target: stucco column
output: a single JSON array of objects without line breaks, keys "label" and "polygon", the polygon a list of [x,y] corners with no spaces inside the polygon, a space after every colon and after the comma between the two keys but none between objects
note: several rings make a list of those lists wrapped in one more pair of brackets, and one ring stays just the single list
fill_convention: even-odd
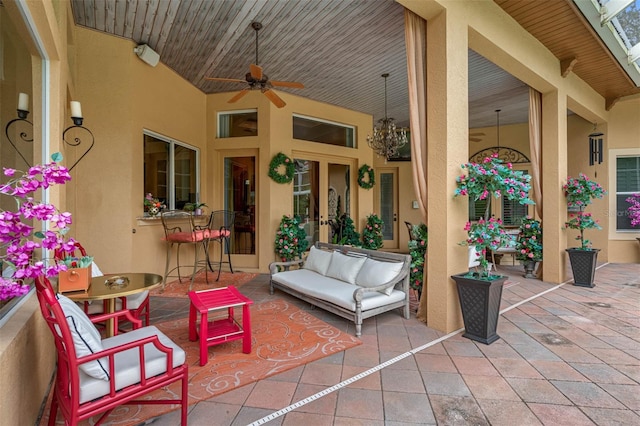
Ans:
[{"label": "stucco column", "polygon": [[563,282],[566,278],[567,257],[564,251],[567,247],[566,234],[563,227],[567,217],[566,201],[562,185],[566,182],[567,172],[567,97],[565,93],[556,91],[543,93],[542,100],[542,157],[543,171],[542,175],[543,203],[543,281],[558,283]]},{"label": "stucco column", "polygon": [[460,165],[468,161],[468,44],[466,19],[446,11],[427,21],[427,84],[428,210],[429,245],[427,259],[428,300],[427,321],[429,326],[448,333],[462,326],[462,320],[455,283],[449,276],[468,270],[467,248],[457,244],[467,236],[463,229],[468,217],[468,200],[461,198],[454,199],[455,177],[462,172]]}]

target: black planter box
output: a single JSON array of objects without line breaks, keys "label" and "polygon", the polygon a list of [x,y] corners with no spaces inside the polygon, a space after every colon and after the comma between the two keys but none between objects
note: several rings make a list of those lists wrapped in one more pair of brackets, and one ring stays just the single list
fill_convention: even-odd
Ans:
[{"label": "black planter box", "polygon": [[508,278],[505,276],[500,276],[491,281],[477,279],[465,276],[465,274],[458,274],[450,277],[457,283],[458,294],[461,307],[465,329],[464,337],[489,345],[501,337],[496,333],[499,315],[502,291],[504,283]]},{"label": "black planter box", "polygon": [[597,256],[600,249],[583,250],[575,248],[565,249],[568,254],[574,279],[574,285],[585,287],[595,287],[594,281],[597,263]]}]

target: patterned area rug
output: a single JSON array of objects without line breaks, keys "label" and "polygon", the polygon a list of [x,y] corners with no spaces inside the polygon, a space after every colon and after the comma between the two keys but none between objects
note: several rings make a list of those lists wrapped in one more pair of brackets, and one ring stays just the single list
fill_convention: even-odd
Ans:
[{"label": "patterned area rug", "polygon": [[[216,282],[217,272],[208,271],[208,283],[207,283],[204,271],[197,272],[192,289],[197,291],[202,290],[225,287],[232,285],[237,288],[255,278],[258,274],[254,273],[240,272],[231,273],[223,271],[220,276],[220,280]],[[177,279],[166,284],[164,291],[159,287],[151,291],[149,295],[164,297],[188,297],[190,281],[190,277],[183,277],[181,282]]]},{"label": "patterned area rug", "polygon": [[[186,351],[190,377],[189,390],[189,405],[223,393],[361,344],[362,342],[354,336],[344,333],[281,299],[276,299],[251,306],[252,334],[252,354],[242,354],[242,339],[209,348],[209,360],[205,366],[199,366],[199,342],[188,341],[188,318],[156,324],[158,328]],[[132,405],[121,407],[113,411],[107,419],[105,424],[120,425],[135,425],[154,417],[179,409],[179,406],[149,405]],[[152,395],[154,399],[167,398],[171,395],[180,395],[180,382],[168,388],[155,391]],[[48,421],[49,401],[40,424],[45,426]],[[79,423],[84,426],[96,423],[94,419]],[[61,415],[56,422],[62,424]]]}]

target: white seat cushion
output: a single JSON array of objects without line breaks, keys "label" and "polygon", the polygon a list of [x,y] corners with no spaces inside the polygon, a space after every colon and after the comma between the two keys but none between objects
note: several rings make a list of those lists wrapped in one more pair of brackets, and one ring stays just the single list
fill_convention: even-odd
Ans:
[{"label": "white seat cushion", "polygon": [[[88,317],[77,304],[62,294],[58,294],[57,298],[65,316],[72,336],[76,354],[78,358],[92,354],[103,350],[103,346],[100,334]],[[83,364],[79,367],[86,374],[105,383],[109,380],[108,361],[104,358]]]},{"label": "white seat cushion", "polygon": [[[184,350],[161,332],[154,326],[148,326],[102,340],[103,347],[107,349],[150,336],[157,335],[162,344],[173,349],[173,367],[177,367],[185,363],[186,357]],[[139,350],[131,349],[115,355],[115,380],[116,390],[138,383],[140,378]],[[109,393],[109,382],[96,379],[80,372],[80,403],[89,401]],[[152,344],[146,344],[145,349],[145,365],[147,378],[166,372],[166,356]]]},{"label": "white seat cushion", "polygon": [[[375,287],[387,283],[396,277],[402,269],[403,263],[393,262],[383,262],[371,259],[367,259],[357,275],[355,284],[362,287]],[[390,287],[380,293],[388,295],[392,293],[394,287]]]},{"label": "white seat cushion", "polygon": [[[355,311],[356,305],[352,295],[357,288],[346,283],[332,278],[323,276],[312,271],[303,269],[295,270],[276,273],[272,276],[272,280],[310,296],[327,301],[333,304],[351,311]],[[399,290],[394,289],[389,296],[378,292],[365,293],[362,302],[362,310],[364,311],[386,305],[393,302],[400,301],[405,299],[405,293]]]},{"label": "white seat cushion", "polygon": [[335,251],[331,253],[331,260],[326,276],[351,284],[355,284],[357,275],[367,259],[363,257],[356,257],[348,256]]}]

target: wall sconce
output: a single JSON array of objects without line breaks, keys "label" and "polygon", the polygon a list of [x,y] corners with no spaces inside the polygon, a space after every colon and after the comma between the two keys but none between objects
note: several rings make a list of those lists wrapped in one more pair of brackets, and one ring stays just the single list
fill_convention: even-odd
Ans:
[{"label": "wall sconce", "polygon": [[[66,129],[62,134],[63,143],[77,148],[83,141],[78,137],[73,138],[73,140],[66,140],[66,134],[73,129],[81,129],[89,133],[91,137],[91,142],[89,146],[85,151],[68,170],[71,171],[84,156],[92,149],[96,139],[90,130],[82,126],[83,120],[80,102],[71,101],[71,117],[74,124]],[[12,120],[8,122],[5,128],[5,133],[9,141],[12,146],[27,165],[29,167],[33,167],[22,154],[10,136],[10,130],[11,126],[26,123],[31,129],[32,133],[34,124],[27,119],[29,112],[29,96],[24,93],[20,93],[18,99],[18,106],[17,110],[18,118]],[[33,143],[33,138],[28,138],[26,130],[19,133],[20,139],[26,143]]]},{"label": "wall sconce", "polygon": [[603,161],[603,133],[591,133],[589,136],[589,165],[591,166],[596,163],[601,164]]}]

